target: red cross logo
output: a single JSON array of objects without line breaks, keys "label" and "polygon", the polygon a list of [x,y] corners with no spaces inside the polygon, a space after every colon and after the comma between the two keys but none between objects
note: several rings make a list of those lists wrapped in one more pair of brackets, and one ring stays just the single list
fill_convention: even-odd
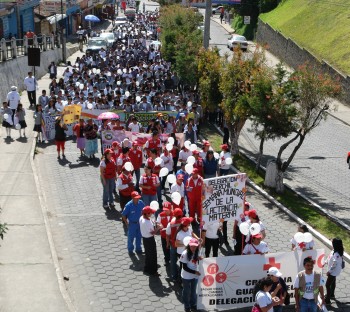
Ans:
[{"label": "red cross logo", "polygon": [[276,263],[275,260],[275,258],[273,257],[269,258],[268,259],[269,263],[264,265],[263,267],[263,271],[264,269],[265,271],[272,267],[277,267],[275,268],[280,269],[281,265],[280,263]]}]

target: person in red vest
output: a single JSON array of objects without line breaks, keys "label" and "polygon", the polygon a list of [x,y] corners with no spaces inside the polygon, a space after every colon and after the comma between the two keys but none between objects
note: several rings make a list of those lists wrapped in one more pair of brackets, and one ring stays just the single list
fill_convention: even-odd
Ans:
[{"label": "person in red vest", "polygon": [[114,153],[114,159],[117,164],[117,160],[121,153],[121,148],[119,142],[115,141],[112,142],[112,146],[111,148],[113,149]]},{"label": "person in red vest", "polygon": [[163,252],[164,256],[165,266],[168,266],[170,262],[170,248],[167,247],[166,232],[167,225],[169,224],[172,218],[172,206],[170,202],[164,202],[163,205],[163,210],[158,216],[156,221],[157,225],[160,229],[160,233]]},{"label": "person in red vest", "polygon": [[195,218],[195,214],[197,214],[197,221],[200,222],[202,218],[202,197],[204,194],[205,187],[203,177],[199,176],[199,172],[198,168],[194,168],[192,174],[192,175],[187,181],[186,185],[186,189],[188,197],[189,213],[190,217]]},{"label": "person in red vest", "polygon": [[135,178],[136,176],[136,182],[135,189],[139,191],[140,170],[143,160],[143,153],[138,144],[136,140],[132,144],[132,148],[129,152],[129,157],[134,168]]},{"label": "person in red vest", "polygon": [[122,150],[122,154],[120,154],[117,160],[117,169],[118,175],[121,174],[122,170],[122,168],[126,162],[131,162],[130,158],[129,157],[129,150],[131,150],[127,147],[123,147]]},{"label": "person in red vest", "polygon": [[160,183],[159,179],[157,175],[153,174],[151,168],[147,165],[145,165],[144,169],[145,173],[141,176],[139,184],[140,187],[142,192],[142,199],[146,206],[149,206],[152,201],[157,200],[157,189],[160,185]]},{"label": "person in red vest", "polygon": [[170,265],[171,277],[173,281],[177,281],[178,277],[179,277],[177,263],[178,258],[177,255],[177,248],[175,245],[177,232],[180,225],[183,214],[182,210],[178,208],[175,208],[173,212],[173,217],[169,223],[168,224],[166,230],[166,236],[167,248],[170,248]]},{"label": "person in red vest", "polygon": [[151,149],[156,149],[156,155],[159,156],[161,151],[162,146],[161,141],[159,138],[159,132],[157,131],[153,131],[152,133],[152,137],[149,139],[147,141],[145,145],[146,153],[147,151],[147,156],[150,157],[150,153]]},{"label": "person in red vest", "polygon": [[125,206],[131,199],[131,193],[135,190],[134,188],[134,184],[132,174],[128,171],[126,169],[124,165],[122,168],[122,172],[118,177],[117,184],[119,192],[120,199],[120,203],[121,211],[123,211]]},{"label": "person in red vest", "polygon": [[199,172],[199,175],[202,177],[204,177],[204,168],[203,161],[201,157],[199,157],[200,152],[196,150],[194,151],[193,152],[193,156],[195,157],[196,161],[193,165],[193,168],[197,168]]},{"label": "person in red vest", "polygon": [[103,188],[103,207],[104,209],[113,208],[115,207],[114,202],[113,193],[114,187],[115,189],[116,169],[116,165],[112,157],[112,154],[110,149],[106,149],[100,163],[100,176]]}]

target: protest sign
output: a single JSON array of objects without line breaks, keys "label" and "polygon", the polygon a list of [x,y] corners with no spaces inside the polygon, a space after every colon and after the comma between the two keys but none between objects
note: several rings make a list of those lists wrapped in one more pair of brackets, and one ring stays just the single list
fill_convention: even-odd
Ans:
[{"label": "protest sign", "polygon": [[253,289],[258,280],[267,276],[267,272],[270,267],[277,267],[282,273],[292,300],[294,298],[293,285],[298,272],[304,270],[303,263],[304,258],[311,256],[315,261],[314,271],[322,272],[322,268],[324,263],[324,257],[325,253],[323,249],[317,250],[309,250],[304,252],[298,251],[273,253],[261,255],[235,256],[208,258],[203,259],[199,264],[199,271],[201,274],[199,277],[197,293],[198,300],[197,305],[199,309],[210,310],[215,309],[220,310],[224,310],[236,308],[251,307],[255,301],[253,297]]},{"label": "protest sign", "polygon": [[244,172],[240,174],[237,174],[207,179],[204,180],[205,186],[205,198],[202,203],[203,211],[203,223],[211,223],[224,218],[225,221],[235,219],[236,216],[240,216],[243,212],[243,208],[246,190],[245,184],[247,176]]}]

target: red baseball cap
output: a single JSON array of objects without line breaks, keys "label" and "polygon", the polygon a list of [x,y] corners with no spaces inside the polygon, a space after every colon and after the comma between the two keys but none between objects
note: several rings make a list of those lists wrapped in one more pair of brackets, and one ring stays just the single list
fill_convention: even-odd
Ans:
[{"label": "red baseball cap", "polygon": [[167,209],[170,210],[172,209],[172,204],[171,203],[166,201],[166,202],[163,203],[163,210]]},{"label": "red baseball cap", "polygon": [[204,141],[203,144],[203,146],[210,146],[210,142],[208,141]]},{"label": "red baseball cap", "polygon": [[199,169],[198,168],[194,168],[192,172],[194,174],[198,174],[199,173]]},{"label": "red baseball cap", "polygon": [[146,206],[142,209],[142,213],[145,214],[152,214],[157,210],[152,209],[150,206]]},{"label": "red baseball cap", "polygon": [[223,144],[219,147],[221,147],[221,149],[228,150],[228,145],[227,144]]},{"label": "red baseball cap", "polygon": [[246,216],[251,217],[255,219],[256,219],[257,215],[256,211],[255,209],[251,209],[253,210],[245,211],[244,213]]},{"label": "red baseball cap", "polygon": [[191,223],[193,220],[193,218],[191,217],[183,217],[181,220],[181,224],[186,226],[191,224]]},{"label": "red baseball cap", "polygon": [[140,144],[136,141],[133,141],[132,144],[132,146],[138,146]]},{"label": "red baseball cap", "polygon": [[184,180],[184,175],[182,174],[178,174],[176,177],[177,179]]},{"label": "red baseball cap", "polygon": [[194,155],[199,155],[199,151],[197,150],[195,150],[191,153]]},{"label": "red baseball cap", "polygon": [[253,234],[252,238],[262,238],[262,235],[259,233],[254,235]]},{"label": "red baseball cap", "polygon": [[114,151],[110,149],[106,149],[105,148],[104,153],[111,153]]},{"label": "red baseball cap", "polygon": [[119,142],[115,141],[113,141],[112,144],[113,147],[119,147],[120,146]]},{"label": "red baseball cap", "polygon": [[131,197],[136,199],[140,199],[141,197],[141,196],[137,191],[133,191],[131,194]]},{"label": "red baseball cap", "polygon": [[192,238],[189,242],[189,244],[187,245],[192,246],[197,246],[195,247],[199,246],[199,242],[196,238]]},{"label": "red baseball cap", "polygon": [[175,208],[173,212],[173,215],[176,217],[182,216],[183,215],[183,211],[179,208]]}]

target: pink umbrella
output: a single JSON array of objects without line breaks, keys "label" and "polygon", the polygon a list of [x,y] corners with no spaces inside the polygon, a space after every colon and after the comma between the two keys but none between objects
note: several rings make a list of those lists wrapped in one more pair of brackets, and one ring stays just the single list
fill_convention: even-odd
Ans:
[{"label": "pink umbrella", "polygon": [[100,120],[107,119],[118,119],[120,118],[118,114],[111,112],[104,112],[102,113],[98,116],[99,121]]}]

